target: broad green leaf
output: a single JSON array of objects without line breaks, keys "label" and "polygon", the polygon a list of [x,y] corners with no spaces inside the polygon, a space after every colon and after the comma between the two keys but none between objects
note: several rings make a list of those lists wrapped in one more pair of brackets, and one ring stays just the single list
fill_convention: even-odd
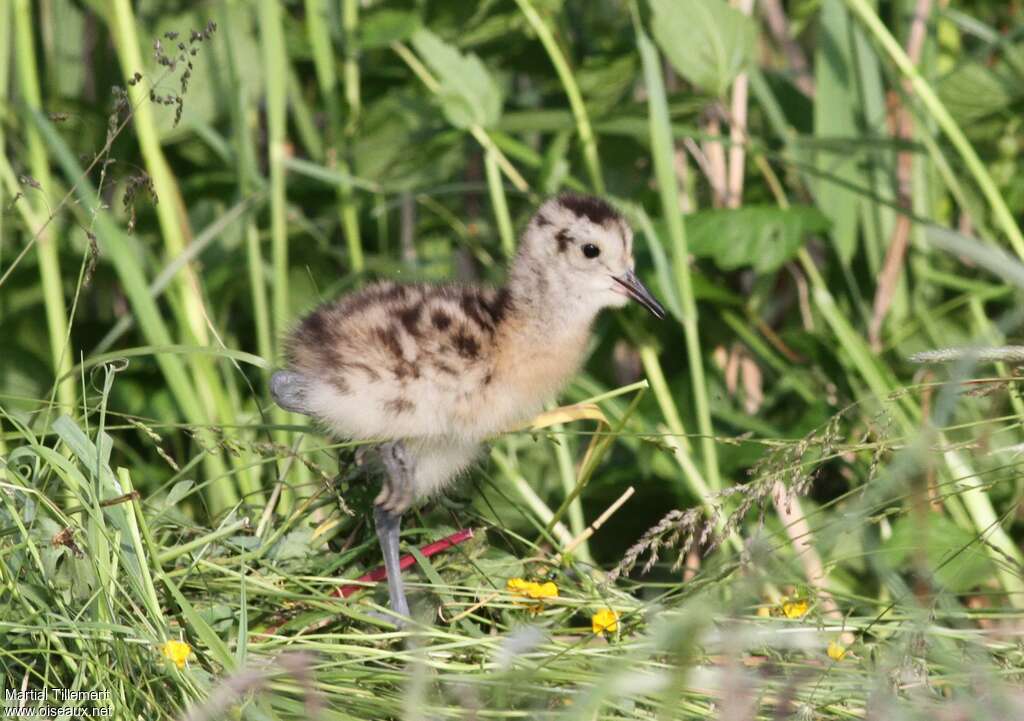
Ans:
[{"label": "broad green leaf", "polygon": [[[181,14],[163,13],[154,25],[140,27],[142,48],[151,48],[159,39],[169,55],[174,53],[176,44],[165,36],[166,32],[178,32],[187,40],[190,29],[203,27],[209,18],[220,22],[223,39],[215,35],[214,40],[196,44],[197,56],[187,56],[192,66],[187,92],[183,93],[183,112],[179,123],[175,125],[175,109],[171,106],[154,106],[154,116],[161,138],[188,138],[190,131],[212,124],[227,113],[230,106],[226,99],[240,92],[252,97],[260,97],[264,78],[262,58],[256,33],[254,10],[248,3],[230,3],[212,17],[197,10],[189,10]],[[180,79],[185,69],[185,63],[180,63],[173,74],[157,63],[152,52],[144,53],[142,57],[147,66],[138,69],[148,81],[157,82],[156,89],[164,93],[181,90]],[[234,54],[235,64],[230,63],[229,52]],[[224,31],[230,27],[230,36]]]},{"label": "broad green leaf", "polygon": [[960,123],[965,124],[978,121],[994,113],[1004,110],[1013,102],[1024,96],[1021,86],[1005,73],[1001,73],[978,62],[968,62],[943,78],[938,87],[940,97],[954,118]]},{"label": "broad green leaf", "polygon": [[714,280],[698,273],[694,273],[692,277],[692,287],[694,299],[698,301],[707,302],[722,306],[742,307],[745,301],[743,296],[731,291],[716,279]]},{"label": "broad green leaf", "polygon": [[388,46],[392,42],[406,40],[421,26],[421,18],[418,12],[382,9],[371,13],[361,20],[359,24],[360,44],[363,49],[369,49]]},{"label": "broad green leaf", "polygon": [[796,254],[808,232],[823,232],[829,228],[829,220],[813,207],[799,206],[783,209],[772,206],[748,206],[735,210],[713,210],[697,212],[686,217],[689,250],[697,256],[711,258],[718,267],[729,270],[749,265],[762,274],[773,271]]},{"label": "broad green leaf", "polygon": [[653,11],[652,29],[654,37],[676,71],[697,87],[717,97],[724,96],[730,84],[752,59],[757,37],[756,25],[750,18],[726,4],[723,0],[649,0]]},{"label": "broad green leaf", "polygon": [[[368,105],[363,116],[362,124],[365,129],[353,152],[356,175],[387,185],[391,190],[424,187],[445,183],[463,162],[458,130],[445,133],[436,133],[437,109],[424,101],[421,94],[408,91],[397,91]],[[406,141],[411,137],[418,137],[418,142],[412,145]]]},{"label": "broad green leaf", "polygon": [[312,545],[313,541],[313,529],[306,527],[301,527],[284,535],[269,552],[268,556],[277,561],[282,561],[294,559],[301,559],[309,556],[313,551]]},{"label": "broad green leaf", "polygon": [[965,592],[982,583],[994,574],[992,561],[984,549],[984,544],[976,538],[974,533],[966,531],[947,518],[937,514],[929,514],[923,527],[920,519],[908,517],[899,519],[894,525],[892,535],[882,546],[883,557],[893,569],[904,569],[919,556],[926,561],[927,567],[939,585],[955,593]]},{"label": "broad green leaf", "polygon": [[[862,135],[861,139],[867,150],[865,157],[854,167],[869,190],[859,194],[858,205],[865,253],[870,276],[875,277],[879,273],[896,223],[895,209],[878,199],[887,199],[895,202],[897,197],[895,159],[886,146],[878,144],[877,139],[891,136],[890,115],[886,101],[886,85],[883,79],[880,61],[862,27],[855,23],[852,34],[852,47],[856,63],[855,76],[858,82],[856,103],[854,109]],[[898,325],[908,311],[904,284],[899,284],[894,295],[889,318]]]},{"label": "broad green leaf", "polygon": [[[842,0],[824,0],[820,17],[822,39],[819,43],[815,61],[816,75],[816,94],[814,106],[814,135],[820,139],[852,138],[862,135],[856,119],[865,111],[858,86],[858,72],[853,38],[856,31]],[[855,188],[869,188],[870,182],[862,169],[863,155],[847,152],[820,152],[813,158],[820,176],[812,185],[818,205],[832,222],[832,238],[837,254],[844,263],[849,263],[856,250],[858,236],[860,195]]]},{"label": "broad green leaf", "polygon": [[545,194],[552,195],[556,193],[570,173],[571,169],[567,155],[572,134],[570,130],[562,130],[554,135],[545,154],[540,173],[540,184]]},{"label": "broad green leaf", "polygon": [[[459,45],[464,48],[476,46],[491,42],[500,42],[514,32],[521,32],[527,25],[525,18],[514,6],[510,12],[491,14],[478,24],[474,24],[459,35]],[[481,4],[477,3],[476,13],[480,14]]]},{"label": "broad green leaf", "polygon": [[623,100],[633,87],[639,69],[636,58],[631,53],[617,57],[608,55],[593,56],[585,59],[576,72],[577,80],[581,92],[585,98],[588,109],[593,116],[599,116],[620,108]]},{"label": "broad green leaf", "polygon": [[61,96],[66,98],[81,97],[84,93],[83,82],[89,67],[81,59],[87,43],[87,32],[85,28],[85,13],[70,0],[58,0],[52,3],[50,11],[53,18],[59,18],[59,22],[55,22],[49,30],[54,36],[54,41],[60,52],[54,54],[53,58],[56,62],[56,72],[51,73]]},{"label": "broad green leaf", "polygon": [[181,502],[192,490],[195,484],[193,480],[184,480],[178,482],[172,487],[167,496],[164,504],[169,507],[175,506]]},{"label": "broad green leaf", "polygon": [[412,36],[413,45],[440,81],[439,97],[446,117],[456,127],[466,129],[474,125],[488,127],[493,125],[500,119],[502,102],[500,89],[484,65],[475,54],[463,55],[455,48],[447,44],[427,29],[421,29]]}]

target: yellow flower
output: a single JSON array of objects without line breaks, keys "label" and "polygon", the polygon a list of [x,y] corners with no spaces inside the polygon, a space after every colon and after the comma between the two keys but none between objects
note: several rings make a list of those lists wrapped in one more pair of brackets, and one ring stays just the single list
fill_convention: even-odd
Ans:
[{"label": "yellow flower", "polygon": [[510,578],[507,582],[507,589],[511,592],[519,594],[525,592],[525,590],[531,582],[529,582],[521,578]]},{"label": "yellow flower", "polygon": [[792,619],[802,618],[807,612],[809,608],[809,604],[807,600],[803,599],[784,599],[781,605],[782,614],[786,617]]},{"label": "yellow flower", "polygon": [[509,591],[518,596],[541,601],[541,603],[531,604],[527,604],[531,613],[538,613],[543,610],[543,598],[558,598],[558,588],[553,582],[549,582],[540,583],[519,578],[512,578],[507,581],[507,587]]},{"label": "yellow flower", "polygon": [[539,599],[548,598],[558,598],[558,589],[555,583],[549,581],[541,584],[535,584],[530,590],[528,594],[531,598]]},{"label": "yellow flower", "polygon": [[843,659],[847,652],[848,649],[835,640],[831,640],[827,648],[827,654],[833,661],[839,661]]},{"label": "yellow flower", "polygon": [[507,585],[508,590],[514,594],[533,599],[540,599],[558,597],[558,588],[553,582],[549,582],[540,583],[519,578],[513,578],[508,580]]},{"label": "yellow flower", "polygon": [[163,655],[174,663],[180,669],[184,668],[187,660],[192,652],[191,647],[185,642],[174,640],[169,640],[163,644],[162,649]]},{"label": "yellow flower", "polygon": [[618,614],[614,610],[607,608],[602,608],[596,613],[592,615],[592,632],[597,635],[602,635],[606,631],[613,633],[617,631],[618,627]]}]

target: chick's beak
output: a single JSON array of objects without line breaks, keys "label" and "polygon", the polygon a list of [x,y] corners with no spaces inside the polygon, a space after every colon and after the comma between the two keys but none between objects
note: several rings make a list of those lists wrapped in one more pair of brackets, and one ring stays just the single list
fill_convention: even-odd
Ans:
[{"label": "chick's beak", "polygon": [[613,280],[621,287],[621,291],[641,304],[660,320],[666,317],[665,310],[638,278],[634,272],[630,270],[618,276],[613,276]]}]

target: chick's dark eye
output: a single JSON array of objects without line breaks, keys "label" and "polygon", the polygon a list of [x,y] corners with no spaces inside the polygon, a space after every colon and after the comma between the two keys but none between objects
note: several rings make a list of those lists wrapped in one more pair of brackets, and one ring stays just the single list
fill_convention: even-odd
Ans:
[{"label": "chick's dark eye", "polygon": [[593,259],[600,255],[600,248],[593,244],[589,244],[582,245],[582,251],[585,257],[589,259]]}]

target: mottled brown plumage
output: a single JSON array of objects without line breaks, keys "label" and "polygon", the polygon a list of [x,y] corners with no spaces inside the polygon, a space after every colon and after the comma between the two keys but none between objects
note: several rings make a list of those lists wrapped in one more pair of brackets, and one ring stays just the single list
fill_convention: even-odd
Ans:
[{"label": "mottled brown plumage", "polygon": [[[505,286],[499,289],[451,285],[379,283],[322,305],[303,318],[286,341],[287,369],[274,374],[270,387],[280,406],[315,417],[335,437],[388,441],[383,453],[390,477],[376,502],[379,510],[378,525],[393,523],[394,539],[381,537],[387,559],[397,547],[397,519],[415,500],[436,492],[470,464],[483,440],[531,419],[560,389],[580,366],[593,320],[603,307],[623,305],[632,296],[660,317],[664,313],[633,273],[632,234],[622,217],[605,201],[587,196],[564,195],[546,202],[528,224]],[[393,606],[403,600],[391,587]]]}]

